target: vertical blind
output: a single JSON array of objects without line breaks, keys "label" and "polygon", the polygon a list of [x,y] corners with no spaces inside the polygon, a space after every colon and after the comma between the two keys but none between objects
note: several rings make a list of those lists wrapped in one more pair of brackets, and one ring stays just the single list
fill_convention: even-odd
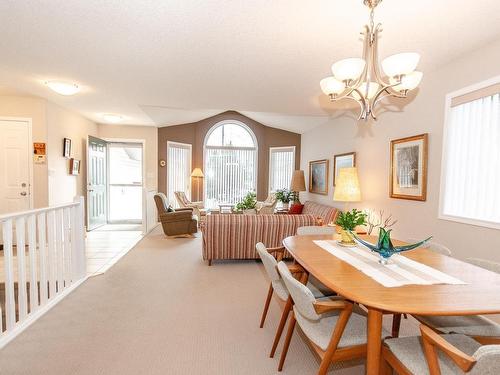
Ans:
[{"label": "vertical blind", "polygon": [[441,203],[442,214],[446,216],[467,219],[468,221],[500,224],[500,94],[497,93],[467,102],[452,106],[445,134],[444,165],[443,171],[444,185],[442,190]]},{"label": "vertical blind", "polygon": [[170,204],[175,207],[179,207],[174,194],[175,191],[184,191],[189,200],[191,196],[191,145],[178,143],[173,143],[169,142],[167,146],[167,183],[168,199]]},{"label": "vertical blind", "polygon": [[270,176],[269,187],[270,191],[274,192],[279,189],[289,189],[295,164],[295,147],[280,147],[278,148],[270,148],[270,159],[269,172]]},{"label": "vertical blind", "polygon": [[256,173],[257,169],[256,162],[257,151],[253,148],[234,148],[212,147],[207,146],[205,154],[205,206],[208,208],[216,208],[219,203],[224,203],[237,204],[249,191],[256,191]]}]

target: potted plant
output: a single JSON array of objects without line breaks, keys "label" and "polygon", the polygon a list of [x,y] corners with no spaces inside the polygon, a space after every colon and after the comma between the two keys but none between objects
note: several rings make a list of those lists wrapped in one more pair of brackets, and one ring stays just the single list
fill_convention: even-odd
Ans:
[{"label": "potted plant", "polygon": [[341,236],[341,240],[338,244],[345,246],[355,246],[356,244],[352,235],[350,232],[355,230],[356,226],[366,224],[366,220],[367,214],[357,209],[353,209],[352,211],[340,212],[337,219],[335,223],[341,228],[340,232]]},{"label": "potted plant", "polygon": [[287,210],[291,201],[294,201],[295,197],[295,193],[287,189],[278,189],[275,194],[276,199],[282,203],[282,205],[283,209]]},{"label": "potted plant", "polygon": [[243,200],[238,203],[237,203],[235,207],[236,211],[241,212],[244,214],[256,214],[256,206],[257,202],[256,197],[256,193],[254,192],[248,192],[244,198],[243,199]]}]

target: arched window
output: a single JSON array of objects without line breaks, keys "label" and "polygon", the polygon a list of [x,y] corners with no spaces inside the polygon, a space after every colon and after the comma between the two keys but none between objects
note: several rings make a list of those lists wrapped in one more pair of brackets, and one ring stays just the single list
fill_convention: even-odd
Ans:
[{"label": "arched window", "polygon": [[225,120],[214,125],[206,135],[204,146],[205,198],[205,207],[210,208],[215,208],[222,203],[234,204],[241,200],[249,191],[256,191],[257,163],[257,142],[255,136],[249,127],[239,121],[231,120]]}]

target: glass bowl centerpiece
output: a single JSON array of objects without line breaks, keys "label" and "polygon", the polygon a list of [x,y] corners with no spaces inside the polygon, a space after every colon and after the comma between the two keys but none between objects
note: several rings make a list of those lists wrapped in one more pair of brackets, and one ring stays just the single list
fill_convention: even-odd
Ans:
[{"label": "glass bowl centerpiece", "polygon": [[355,233],[351,232],[351,234],[355,241],[365,246],[374,252],[378,253],[380,258],[378,262],[384,265],[388,264],[390,258],[395,254],[406,251],[412,250],[419,247],[423,245],[433,237],[430,237],[424,240],[417,243],[407,245],[399,246],[394,246],[391,240],[390,236],[391,230],[385,230],[384,228],[380,228],[378,241],[376,245],[370,243],[358,237]]}]

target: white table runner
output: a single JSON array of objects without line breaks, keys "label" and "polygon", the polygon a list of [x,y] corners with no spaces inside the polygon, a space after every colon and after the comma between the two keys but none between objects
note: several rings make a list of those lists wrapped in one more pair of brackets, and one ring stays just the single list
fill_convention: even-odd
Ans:
[{"label": "white table runner", "polygon": [[338,258],[348,263],[376,281],[386,287],[396,287],[415,284],[421,285],[444,284],[467,284],[456,278],[421,263],[417,262],[398,254],[392,255],[390,264],[384,265],[379,263],[379,256],[365,247],[343,247],[331,240],[315,240],[314,243]]}]

